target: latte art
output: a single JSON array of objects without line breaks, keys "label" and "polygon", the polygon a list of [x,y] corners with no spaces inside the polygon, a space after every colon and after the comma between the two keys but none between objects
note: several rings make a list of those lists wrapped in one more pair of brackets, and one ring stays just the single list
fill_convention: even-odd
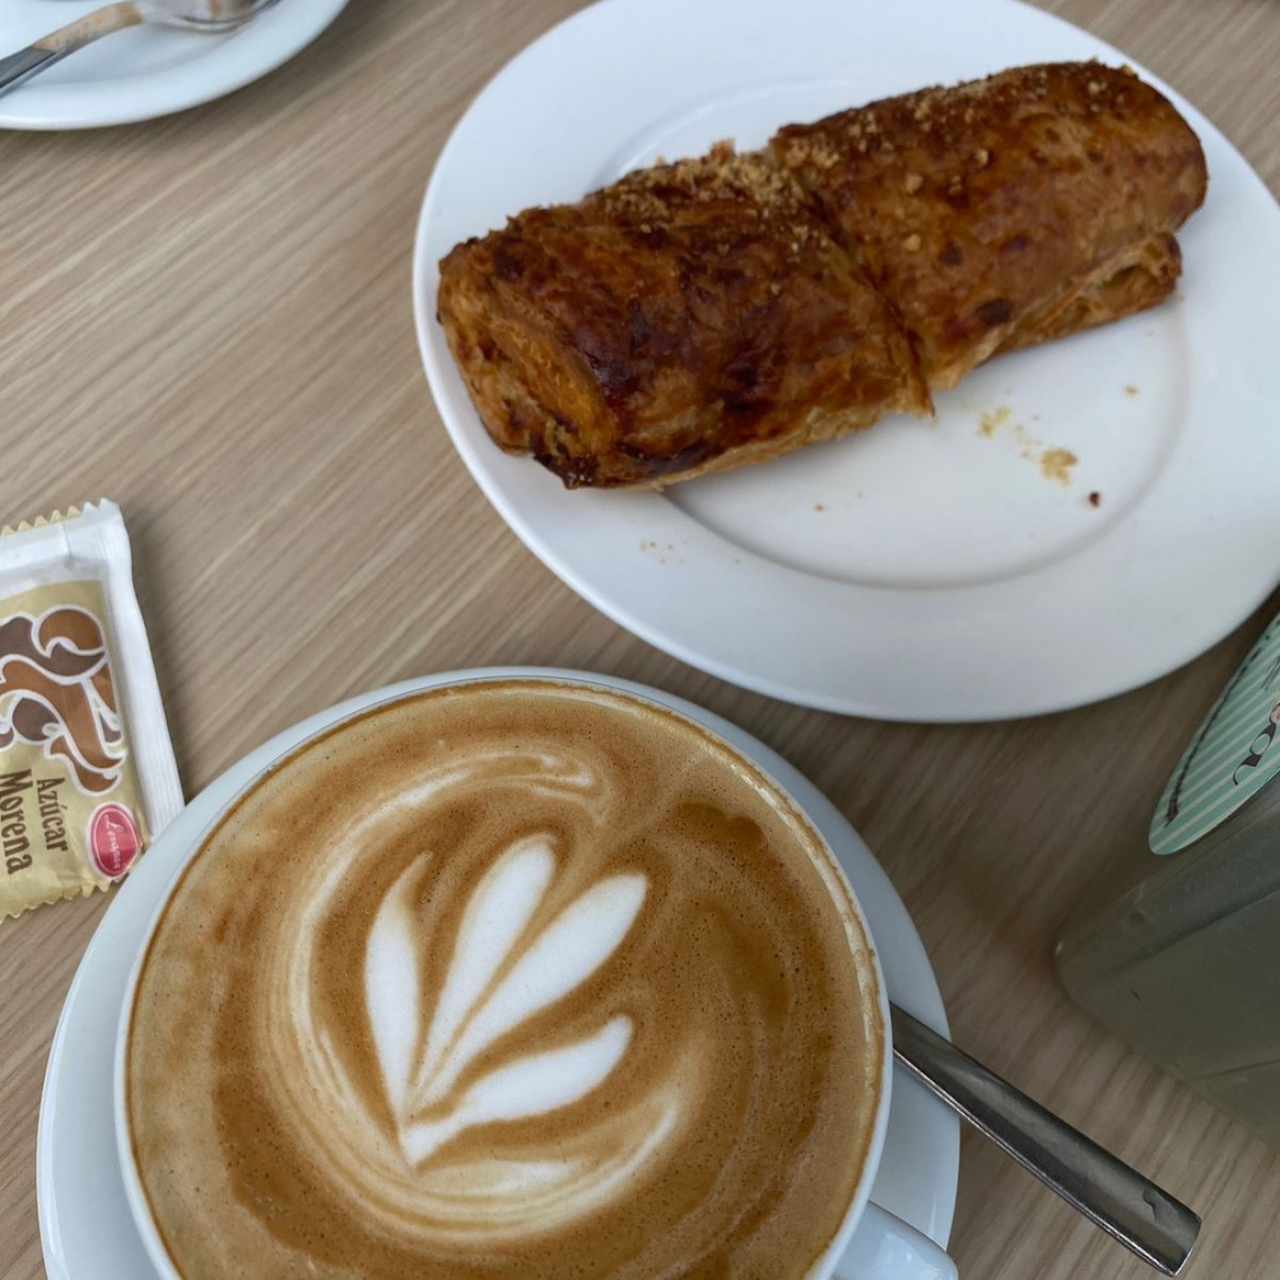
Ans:
[{"label": "latte art", "polygon": [[404,1155],[416,1165],[468,1127],[542,1113],[576,1101],[605,1080],[626,1051],[633,1033],[630,1018],[615,1015],[597,1033],[555,1049],[518,1056],[480,1077],[463,1093],[456,1088],[460,1076],[493,1042],[581,986],[617,949],[643,905],[647,882],[643,875],[610,875],[586,891],[512,958],[554,876],[555,862],[548,838],[533,837],[504,852],[476,889],[466,909],[417,1067],[412,1056],[421,1042],[418,940],[410,890],[418,867],[412,864],[381,906],[366,949],[366,997],[376,1047]]},{"label": "latte art", "polygon": [[183,1276],[494,1277],[804,1276],[837,1230],[863,1165],[879,1084],[881,1043],[865,946],[819,840],[763,779],[701,730],[631,699],[542,682],[501,682],[422,695],[374,712],[305,748],[243,799],[192,863],[157,930],[140,981],[130,1038],[128,1096],[135,1155],[156,1222]]}]

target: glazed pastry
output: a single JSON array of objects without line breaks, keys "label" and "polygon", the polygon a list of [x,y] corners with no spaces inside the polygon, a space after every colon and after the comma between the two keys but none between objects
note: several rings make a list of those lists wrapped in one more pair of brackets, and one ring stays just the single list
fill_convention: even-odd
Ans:
[{"label": "glazed pastry", "polygon": [[724,143],[706,157],[639,171],[573,205],[525,211],[500,231],[459,245],[442,261],[438,314],[470,394],[492,438],[507,451],[532,454],[570,486],[657,486],[769,458],[856,430],[894,412],[930,413],[930,388],[947,388],[995,353],[1060,337],[1154,305],[1169,295],[1181,267],[1174,231],[1203,200],[1207,176],[1198,140],[1168,101],[1130,73],[1090,63],[1021,68],[956,88],[926,90],[780,131],[763,152],[737,155]]},{"label": "glazed pastry", "polygon": [[1194,132],[1162,95],[1132,74],[1093,62],[1022,67],[950,89],[928,89],[837,114],[811,125],[786,126],[770,143],[774,155],[810,191],[859,266],[896,309],[913,336],[930,387],[951,388],[970,370],[996,352],[1064,336],[1155,305],[1170,295],[1180,271],[1180,252],[1172,234],[1204,200],[1207,178],[1203,154]]},{"label": "glazed pastry", "polygon": [[739,155],[723,145],[707,157],[639,171],[576,205],[526,211],[503,230],[456,247],[442,262],[438,313],[480,416],[496,442],[509,451],[530,452],[569,486],[655,485],[778,456],[807,443],[835,438],[896,411],[929,412],[930,404],[910,344],[890,309],[829,235],[799,185],[760,153]]}]

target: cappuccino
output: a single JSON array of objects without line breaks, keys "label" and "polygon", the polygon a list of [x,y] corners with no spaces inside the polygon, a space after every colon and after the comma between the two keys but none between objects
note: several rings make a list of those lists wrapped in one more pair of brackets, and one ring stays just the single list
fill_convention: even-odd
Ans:
[{"label": "cappuccino", "polygon": [[133,1158],[151,1215],[177,1272],[184,1277],[520,1277],[807,1277],[847,1216],[869,1153],[882,1084],[884,1033],[870,948],[826,844],[768,779],[705,729],[643,701],[596,688],[536,680],[505,680],[442,688],[381,706],[306,744],[258,782],[215,827],[174,888],[142,963],[128,1035],[125,1089]]}]

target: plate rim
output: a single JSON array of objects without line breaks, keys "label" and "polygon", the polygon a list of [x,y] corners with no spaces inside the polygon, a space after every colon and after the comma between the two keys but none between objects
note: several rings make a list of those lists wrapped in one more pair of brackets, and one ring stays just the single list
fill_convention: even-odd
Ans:
[{"label": "plate rim", "polygon": [[[419,349],[430,391],[454,446],[477,485],[518,538],[569,587],[620,626],[693,667],[733,683],[785,701],[827,711],[914,723],[971,723],[1052,714],[1097,702],[1141,687],[1186,664],[1230,634],[1258,609],[1280,582],[1280,559],[1243,601],[1237,600],[1211,625],[1164,638],[1159,656],[1084,679],[1075,674],[1075,690],[1061,695],[1045,680],[1042,696],[956,698],[949,706],[903,707],[860,691],[817,686],[737,664],[710,644],[691,643],[645,613],[617,587],[594,581],[566,558],[567,553],[521,509],[517,487],[506,484],[480,450],[491,446],[468,399],[459,410],[447,385],[451,369],[434,321],[435,283],[433,257],[440,246],[430,246],[430,227],[468,123],[484,100],[570,26],[587,21],[603,9],[640,8],[633,0],[600,0],[557,24],[521,50],[488,81],[456,122],[434,165],[420,208],[412,266],[413,301]],[[1058,16],[1016,0],[982,0],[990,12],[1012,8],[1091,44],[1095,55],[1132,65],[1187,116],[1202,138],[1230,155],[1234,178],[1241,179],[1279,215],[1275,201],[1262,179],[1221,132],[1168,84],[1109,43]],[[1001,591],[1013,582],[1050,581],[1054,572],[1115,535],[1113,528],[1088,547],[1040,570],[1013,574],[990,585]],[[943,595],[970,590],[964,587],[914,589],[856,587],[864,593]],[[1274,233],[1280,226],[1280,217],[1268,224]],[[1054,58],[1051,45],[1042,56]]]}]

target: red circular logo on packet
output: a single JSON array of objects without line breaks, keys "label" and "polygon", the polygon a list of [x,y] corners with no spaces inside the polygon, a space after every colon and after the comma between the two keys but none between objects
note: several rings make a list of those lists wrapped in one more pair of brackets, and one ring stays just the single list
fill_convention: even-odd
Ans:
[{"label": "red circular logo on packet", "polygon": [[95,863],[102,872],[113,879],[123,874],[135,859],[141,848],[140,834],[129,810],[116,803],[107,803],[95,810],[89,822],[89,843]]}]

